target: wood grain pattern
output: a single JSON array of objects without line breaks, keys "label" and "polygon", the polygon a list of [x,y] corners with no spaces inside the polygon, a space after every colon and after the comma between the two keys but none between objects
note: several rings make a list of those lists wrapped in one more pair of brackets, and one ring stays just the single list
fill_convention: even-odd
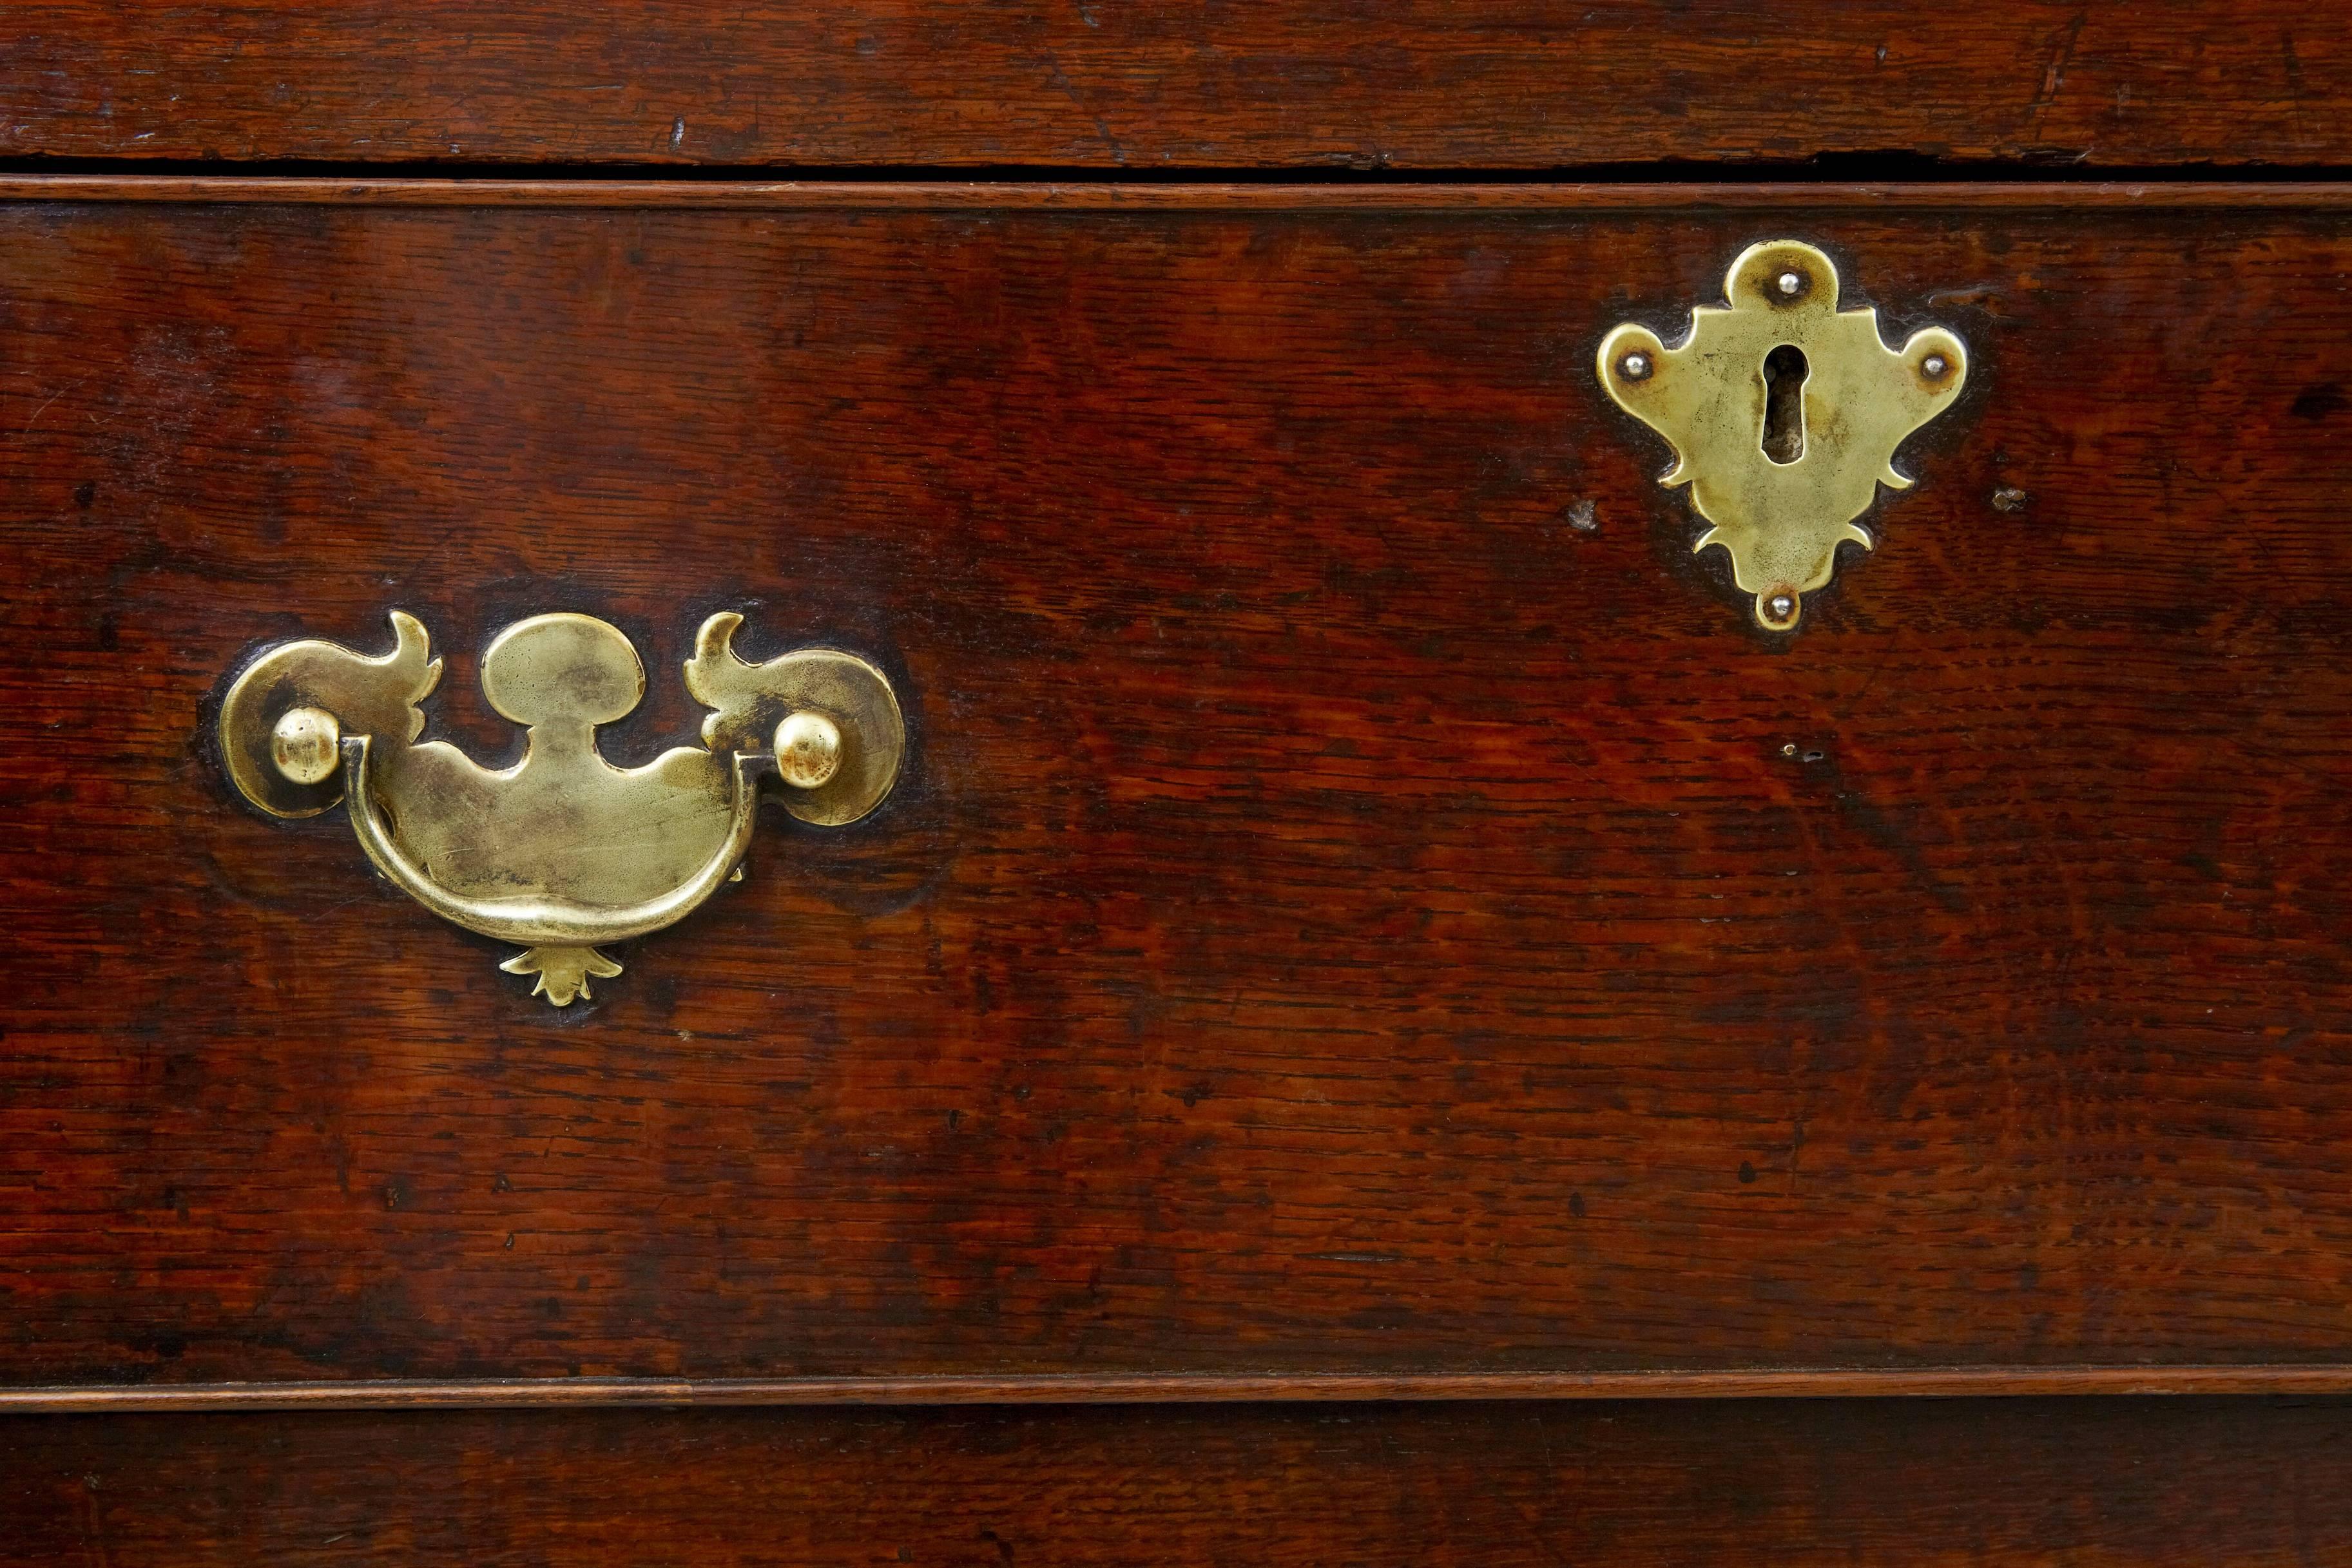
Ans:
[{"label": "wood grain pattern", "polygon": [[2352,159],[2352,15],[2340,5],[2257,0],[2203,6],[2024,0],[1996,5],[1925,5],[1915,0],[1359,0],[1349,5],[1104,0],[1044,7],[1004,0],[756,0],[724,6],[675,0],[592,9],[549,0],[262,0],[127,6],[107,0],[14,0],[0,37],[0,156],[225,161],[291,160],[744,165],[1059,165],[1094,169],[1545,167],[1665,160],[1741,162],[1881,152],[2048,164],[2339,164]]},{"label": "wood grain pattern", "polygon": [[1506,1565],[1592,1562],[1777,1565],[1794,1561],[1934,1568],[2002,1563],[2305,1568],[2352,1562],[2352,1407],[2341,1403],[2112,1401],[2016,1402],[1160,1408],[1156,1409],[240,1416],[0,1420],[0,1563],[235,1564],[374,1563],[916,1564],[1185,1563]]},{"label": "wood grain pattern", "polygon": [[[2341,1364],[2352,1297],[2347,779],[2352,221],[2341,210],[1924,212],[1823,200],[1775,213],[639,211],[25,204],[0,210],[0,857],[14,950],[0,1019],[0,1375],[9,1384],[391,1376],[1467,1372]],[[435,722],[489,753],[511,739],[473,688],[472,653],[507,618],[566,606],[615,619],[663,668],[705,612],[746,604],[754,647],[824,637],[883,661],[907,697],[916,747],[902,792],[848,835],[768,830],[748,881],[568,1015],[532,1001],[477,943],[370,882],[340,818],[284,829],[236,807],[205,751],[207,705],[246,647],[299,632],[375,644],[394,605],[423,615],[452,662]],[[1750,633],[1646,437],[1601,406],[1591,344],[1627,314],[1674,326],[1762,222],[1828,244],[1895,329],[1934,316],[1972,344],[1968,404],[1913,445],[1919,485],[1786,647]],[[661,678],[615,751],[635,758],[688,730],[685,695]]]}]

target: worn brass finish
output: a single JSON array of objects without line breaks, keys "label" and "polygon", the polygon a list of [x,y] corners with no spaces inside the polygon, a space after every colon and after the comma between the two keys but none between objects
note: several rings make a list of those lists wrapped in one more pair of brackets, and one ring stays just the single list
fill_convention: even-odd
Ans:
[{"label": "worn brass finish", "polygon": [[340,726],[332,714],[312,706],[289,709],[273,727],[271,751],[273,764],[286,779],[299,785],[321,784],[341,764]]},{"label": "worn brass finish", "polygon": [[[305,640],[268,648],[235,681],[223,704],[219,736],[230,779],[254,804],[281,818],[316,814],[343,799],[360,845],[384,877],[434,913],[469,930],[526,947],[501,967],[539,977],[535,992],[563,1007],[621,967],[598,946],[656,932],[677,921],[740,873],[754,829],[761,779],[782,776],[793,786],[780,800],[793,815],[816,825],[845,825],[870,812],[894,784],[904,750],[903,718],[887,677],[854,654],[808,647],[752,665],[731,651],[740,615],[722,612],[704,623],[684,673],[688,692],[712,711],[702,726],[706,747],[674,747],[641,768],[618,768],[599,754],[595,730],[633,712],[645,692],[645,674],[633,645],[616,628],[585,614],[541,614],[507,627],[483,653],[479,677],[492,708],[528,730],[522,758],[504,770],[485,768],[446,741],[421,741],[424,702],[441,674],[419,622],[394,612],[394,651],[372,659],[331,643]],[[761,749],[772,732],[782,757]]]},{"label": "worn brass finish", "polygon": [[[1826,254],[1800,241],[1780,240],[1753,245],[1734,261],[1725,280],[1728,307],[1696,307],[1685,340],[1670,347],[1639,323],[1620,324],[1600,344],[1597,372],[1611,398],[1671,442],[1676,461],[1660,481],[1669,488],[1689,485],[1694,507],[1711,526],[1694,549],[1720,545],[1729,553],[1738,587],[1753,595],[1757,622],[1770,632],[1792,632],[1802,615],[1803,596],[1832,580],[1838,545],[1849,541],[1872,549],[1872,535],[1857,523],[1882,485],[1902,490],[1914,483],[1892,463],[1901,441],[1950,404],[1967,378],[1967,351],[1957,335],[1937,326],[1918,330],[1897,350],[1882,341],[1874,309],[1839,310],[1839,275]],[[1776,425],[1767,361],[1790,348],[1801,355],[1801,383]]]},{"label": "worn brass finish", "polygon": [[777,727],[774,748],[780,774],[786,783],[799,789],[815,789],[828,783],[839,772],[842,741],[838,727],[822,714],[802,709],[788,716]]}]

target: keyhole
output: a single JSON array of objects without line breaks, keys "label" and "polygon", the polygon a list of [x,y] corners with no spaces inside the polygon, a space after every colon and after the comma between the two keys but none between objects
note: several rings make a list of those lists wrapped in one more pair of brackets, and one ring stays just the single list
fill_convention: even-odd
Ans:
[{"label": "keyhole", "polygon": [[1772,462],[1783,465],[1796,463],[1804,454],[1805,441],[1802,390],[1810,370],[1805,355],[1796,346],[1785,344],[1772,350],[1764,361],[1763,371],[1768,394],[1760,446]]}]

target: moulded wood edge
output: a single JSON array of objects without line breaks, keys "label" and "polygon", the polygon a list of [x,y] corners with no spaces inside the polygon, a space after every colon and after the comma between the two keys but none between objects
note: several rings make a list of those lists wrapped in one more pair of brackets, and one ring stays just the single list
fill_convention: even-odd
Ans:
[{"label": "moulded wood edge", "polygon": [[2205,208],[2352,209],[2352,182],[2195,182],[1773,183],[1149,183],[985,181],[700,181],[469,178],[442,179],[62,174],[0,176],[0,202],[153,203],[447,207],[484,206],[752,210],[992,210],[1037,208],[1080,210],[1527,211],[1790,210],[1832,204],[1882,205],[1909,210],[2032,208],[2181,210]]},{"label": "moulded wood edge", "polygon": [[178,1385],[51,1385],[0,1389],[0,1414],[275,1410],[302,1408],[480,1408],[539,1406],[1078,1404],[1504,1400],[1693,1399],[2122,1396],[2333,1396],[2352,1394],[2352,1364],[2324,1364],[1618,1372],[1579,1374],[951,1375],[687,1379],[637,1378],[407,1379],[190,1384]]}]

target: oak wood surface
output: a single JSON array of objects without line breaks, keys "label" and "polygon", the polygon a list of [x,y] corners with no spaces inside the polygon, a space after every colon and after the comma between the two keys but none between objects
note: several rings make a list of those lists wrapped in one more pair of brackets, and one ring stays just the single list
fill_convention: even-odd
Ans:
[{"label": "oak wood surface", "polygon": [[[2341,1364],[2352,1319],[2347,775],[2352,223],[2341,209],[1935,211],[1830,196],[1782,211],[643,211],[25,203],[0,209],[1,848],[12,951],[0,1028],[0,1375],[8,1384],[530,1375],[730,1376]],[[433,722],[489,756],[512,744],[473,685],[473,653],[508,619],[557,607],[605,614],[635,636],[656,679],[612,752],[635,759],[689,733],[696,714],[668,671],[705,612],[748,607],[754,647],[822,638],[879,660],[907,700],[914,749],[901,791],[845,835],[764,825],[750,877],[562,1015],[365,872],[341,815],[285,827],[236,806],[207,750],[208,704],[247,648],[298,632],[381,647],[390,608],[422,615],[450,664]],[[1673,329],[1745,242],[1777,230],[1826,243],[1895,331],[1933,318],[1971,343],[1966,403],[1909,449],[1920,486],[1872,514],[1883,538],[1784,644],[1750,632],[1647,435],[1602,404],[1591,345],[1628,315]]]},{"label": "oak wood surface", "polygon": [[2135,1568],[2352,1563],[2352,1410],[2341,1402],[2106,1401],[1160,1408],[1138,1410],[467,1413],[18,1418],[0,1425],[0,1563],[298,1563],[958,1564],[1133,1563],[1459,1564],[1852,1563],[1901,1568],[2023,1562]]},{"label": "oak wood surface", "polygon": [[1547,167],[1664,160],[1748,162],[1883,153],[2047,165],[2341,164],[2352,160],[2352,10],[2291,0],[2144,4],[2035,0],[1972,5],[1883,0],[1363,0],[1347,5],[1101,0],[1043,6],[1005,0],[755,0],[721,6],[684,0],[591,7],[546,0],[272,0],[126,5],[114,0],[15,0],[0,19],[0,156],[170,160],[856,166],[1054,164],[1087,169]]}]

